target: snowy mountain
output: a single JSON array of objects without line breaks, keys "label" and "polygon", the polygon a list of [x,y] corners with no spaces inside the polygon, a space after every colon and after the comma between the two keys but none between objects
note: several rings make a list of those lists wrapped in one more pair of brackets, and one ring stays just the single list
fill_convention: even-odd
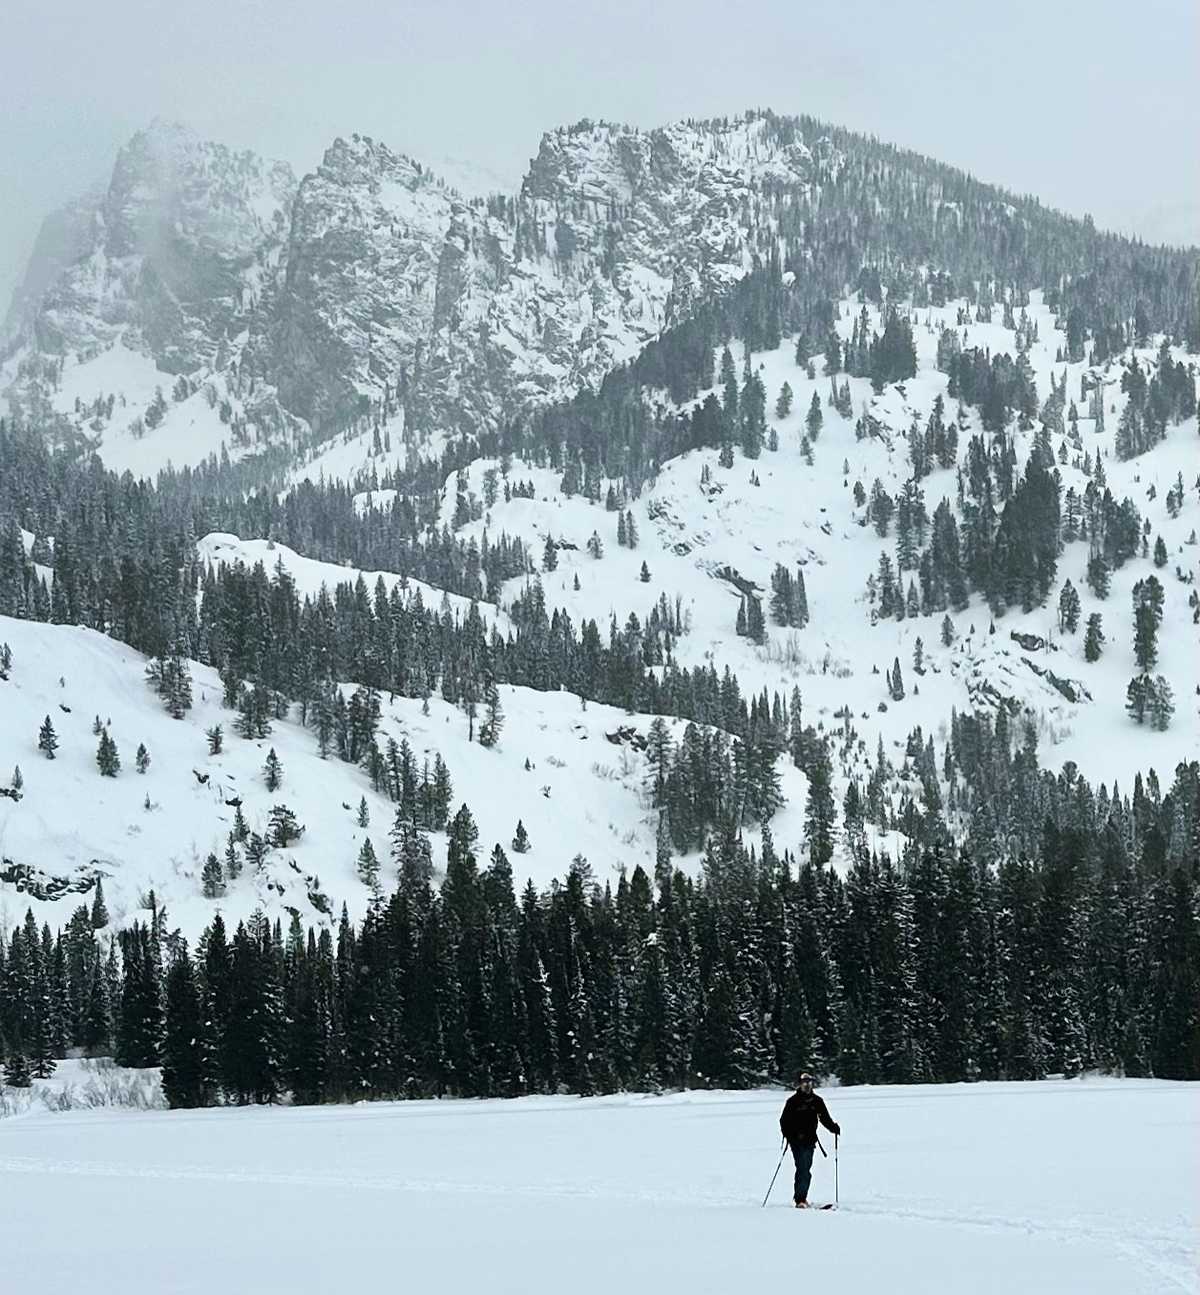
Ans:
[{"label": "snowy mountain", "polygon": [[362,398],[387,403],[411,383],[428,392],[431,404],[417,415],[426,427],[445,426],[454,415],[487,427],[532,401],[557,398],[597,383],[614,365],[631,357],[665,325],[685,316],[693,301],[728,287],[750,269],[761,216],[759,194],[772,184],[802,194],[814,189],[821,173],[817,160],[801,143],[782,148],[764,136],[763,122],[746,120],[708,131],[682,125],[650,133],[586,123],[546,135],[516,198],[470,204],[460,200],[415,163],[368,139],[338,140],[298,192],[277,362],[281,394],[287,407],[321,426],[346,422]]},{"label": "snowy mountain", "polygon": [[[112,466],[147,473],[222,457],[249,458],[266,474],[334,439],[378,426],[416,446],[499,432],[508,423],[600,383],[670,326],[725,297],[755,269],[786,281],[767,326],[800,322],[856,284],[864,266],[880,267],[900,292],[930,274],[975,280],[990,274],[1026,289],[1054,289],[1062,312],[1114,315],[1145,299],[1160,331],[1195,330],[1195,257],[1131,244],[930,161],[814,121],[753,112],[737,118],[682,122],[649,131],[586,121],[546,133],[517,192],[479,197],[479,176],[464,177],[473,194],[465,198],[427,167],[364,135],[333,141],[319,166],[297,184],[287,168],[195,139],[183,129],[156,124],[121,151],[108,191],[49,219],[12,308],[0,386],[13,413],[34,415],[62,439],[87,439]],[[1108,296],[1097,299],[1090,276],[1097,261],[1106,265]]]},{"label": "snowy mountain", "polygon": [[[127,1065],[169,1064],[163,1087],[174,1104],[457,1094],[761,1084],[809,1058],[847,1082],[1029,1078],[1096,1068],[1183,1078],[1196,1074],[1194,863],[1200,837],[1196,255],[1134,245],[930,162],[808,121],[753,115],[646,132],[589,123],[547,134],[517,196],[465,199],[417,162],[363,136],[337,141],[298,187],[281,170],[159,126],[126,149],[104,199],[49,226],[15,315],[0,455],[0,928],[8,930],[8,1070],[114,1041]],[[200,1074],[189,1017],[197,992],[224,994],[226,930],[240,995],[215,1011]]]},{"label": "snowy mountain", "polygon": [[200,140],[184,127],[158,122],[133,138],[118,156],[107,192],[87,198],[48,219],[10,317],[10,330],[29,339],[45,355],[93,356],[118,342],[152,356],[164,374],[181,374],[215,364],[220,344],[237,336],[284,249],[288,215],[297,184],[288,167]]},{"label": "snowy mountain", "polygon": [[[687,124],[649,133],[586,123],[546,135],[517,196],[466,200],[418,163],[365,136],[336,140],[315,172],[296,185],[287,168],[197,140],[181,128],[158,124],[135,137],[118,158],[108,192],[49,218],[9,317],[9,401],[17,410],[45,399],[110,448],[130,418],[78,407],[75,401],[115,393],[119,403],[141,413],[152,398],[125,353],[147,356],[161,375],[188,375],[194,387],[215,383],[249,425],[251,444],[277,436],[283,416],[262,396],[246,400],[257,381],[277,390],[282,407],[325,437],[370,408],[386,416],[404,408],[423,433],[468,423],[494,427],[505,415],[597,383],[699,299],[725,289],[749,270],[762,237],[763,194],[776,187],[802,197],[837,168],[833,150],[768,139],[763,119],[697,127]],[[144,462],[198,462],[215,448],[187,417],[169,417],[152,438],[160,445]],[[232,431],[225,437],[230,453],[240,445]]]}]

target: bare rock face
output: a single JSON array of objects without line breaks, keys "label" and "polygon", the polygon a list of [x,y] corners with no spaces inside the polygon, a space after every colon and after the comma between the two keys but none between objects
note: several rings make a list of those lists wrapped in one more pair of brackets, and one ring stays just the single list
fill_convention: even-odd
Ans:
[{"label": "bare rock face", "polygon": [[405,414],[406,436],[495,428],[515,414],[599,384],[603,376],[704,300],[744,277],[771,238],[770,195],[808,191],[838,160],[771,131],[763,116],[728,121],[682,124],[647,132],[586,122],[545,135],[518,194],[466,200],[418,163],[363,135],[334,141],[317,169],[297,186],[287,167],[200,141],[180,127],[154,125],[122,149],[106,194],[48,221],[9,334],[41,354],[86,356],[120,342],[153,357],[161,371],[203,379],[206,372],[236,369],[237,383],[323,439],[362,419]]},{"label": "bare rock face", "polygon": [[15,337],[27,321],[34,321],[39,307],[48,290],[58,283],[67,270],[91,251],[95,236],[95,225],[104,201],[105,188],[99,187],[44,218],[22,280],[16,289],[6,317],[3,333],[5,340]]},{"label": "bare rock face", "polygon": [[418,432],[494,425],[522,409],[590,387],[708,295],[729,286],[751,268],[760,189],[767,185],[806,186],[813,179],[813,156],[802,144],[775,145],[756,118],[730,123],[676,126],[649,132],[585,123],[546,134],[518,195],[465,202],[416,163],[364,137],[337,141],[298,192],[274,341],[274,366],[283,404],[324,431],[391,400],[402,400]]},{"label": "bare rock face", "polygon": [[327,151],[320,167],[301,182],[292,217],[286,274],[273,335],[273,372],[284,405],[319,428],[346,422],[373,396],[383,400],[411,365],[419,344],[432,332],[439,279],[439,263],[457,199],[420,165],[363,136],[337,140]]},{"label": "bare rock face", "polygon": [[241,330],[284,254],[295,180],[288,166],[201,141],[181,127],[157,123],[134,137],[119,154],[108,189],[101,198],[74,205],[46,221],[20,302],[14,304],[14,326],[24,330],[44,353],[85,355],[107,347],[117,340],[153,355],[164,373],[185,373],[212,364],[221,341]]},{"label": "bare rock face", "polygon": [[759,193],[766,185],[807,186],[814,172],[813,155],[803,146],[772,143],[759,120],[680,126],[649,132],[585,123],[546,134],[518,195],[466,202],[414,162],[369,139],[337,140],[297,194],[275,338],[275,371],[283,404],[322,430],[399,399],[419,432],[494,425],[524,408],[595,385],[615,365],[631,357],[665,326],[685,317],[700,299],[739,280],[752,266]]}]

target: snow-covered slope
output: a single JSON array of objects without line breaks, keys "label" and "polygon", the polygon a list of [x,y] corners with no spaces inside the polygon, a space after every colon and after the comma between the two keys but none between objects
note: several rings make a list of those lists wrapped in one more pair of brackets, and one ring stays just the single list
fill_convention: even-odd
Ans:
[{"label": "snow-covered slope", "polygon": [[[825,403],[830,378],[807,379],[794,357],[794,338],[751,360],[767,388],[769,425],[778,430],[779,450],[722,469],[716,451],[697,451],[670,461],[631,508],[640,538],[636,550],[617,545],[617,515],[579,495],[563,496],[558,473],[518,465],[512,475],[535,483],[536,498],[499,499],[487,522],[472,523],[462,534],[480,534],[485,524],[525,537],[533,553],[540,556],[546,535],[565,540],[555,572],[542,574],[548,605],[566,607],[573,618],[639,615],[661,594],[681,599],[691,627],[675,649],[679,664],[729,664],[747,692],[801,689],[807,721],[836,732],[845,713],[858,736],[851,745],[836,741],[844,777],[864,772],[881,736],[889,759],[901,766],[905,740],[915,725],[943,745],[952,708],[963,714],[1010,700],[1035,720],[1042,764],[1055,769],[1072,760],[1087,778],[1129,787],[1135,772],[1154,768],[1167,779],[1179,760],[1196,756],[1199,729],[1200,639],[1192,608],[1200,557],[1196,419],[1168,429],[1167,439],[1143,456],[1121,463],[1112,453],[1114,430],[1125,402],[1115,362],[1105,376],[1106,430],[1098,434],[1091,418],[1080,415],[1082,444],[1093,460],[1100,455],[1113,497],[1132,496],[1149,526],[1149,546],[1161,534],[1168,554],[1165,568],[1139,557],[1114,573],[1108,599],[1097,600],[1084,582],[1089,546],[1084,540],[1065,546],[1049,605],[1025,615],[1017,607],[995,622],[978,593],[964,612],[951,612],[953,645],[941,644],[942,615],[875,620],[866,590],[883,551],[895,558],[895,527],[881,540],[852,499],[856,480],[869,492],[876,478],[895,496],[912,473],[907,435],[914,415],[923,427],[938,394],[946,396],[948,379],[935,368],[938,325],[954,325],[958,303],[919,313],[917,377],[876,397],[866,379],[849,379],[855,416],[869,407],[881,435],[856,440],[855,427]],[[1126,683],[1134,673],[1131,587],[1152,572],[1163,583],[1164,609],[1157,667],[1174,688],[1178,714],[1165,734],[1134,724],[1125,714]],[[754,583],[766,602],[775,563],[803,568],[811,620],[801,631],[768,625],[767,644],[760,648],[734,632],[740,594],[728,573]],[[1040,334],[1028,355],[1044,399],[1052,371],[1077,401],[1085,365],[1055,362],[1062,335],[1036,293],[1028,311]],[[1080,629],[1073,635],[1059,631],[1056,609],[1057,587],[1069,577],[1081,597]],[[971,324],[966,329],[969,344],[1016,355],[1015,333],[999,324]],[[935,470],[921,482],[929,515],[943,497],[958,510],[956,472]],[[800,439],[814,390],[825,420],[809,466],[801,456]],[[1084,661],[1083,626],[1092,611],[1101,613],[1107,644],[1099,662]],[[898,703],[889,698],[884,674],[900,659],[908,695]],[[1180,473],[1187,487],[1180,515],[1171,518],[1164,500]],[[1082,493],[1088,478],[1071,463],[1059,465],[1064,487]],[[795,392],[788,417],[774,417],[775,398],[785,380]],[[1018,464],[1024,466],[1035,432],[1013,431]],[[958,452],[965,459],[967,438],[979,430],[978,411],[968,410]],[[859,306],[843,302],[839,330],[848,338]],[[594,530],[602,538],[604,557],[595,561],[585,547]],[[481,492],[485,461],[471,466],[471,490]],[[916,639],[922,639],[925,675],[912,671]],[[1143,369],[1155,361],[1151,349],[1137,352]],[[1012,635],[1041,639],[1043,646],[1026,647]],[[651,572],[649,585],[639,580],[643,560]],[[454,481],[450,479],[445,504],[452,512]],[[953,419],[957,402],[946,399],[947,419]],[[520,593],[520,579],[504,595]]]},{"label": "snow-covered slope", "polygon": [[[261,1293],[374,1288],[403,1272],[406,1285],[452,1291],[484,1288],[499,1295],[569,1289],[582,1295],[804,1289],[844,1295],[1045,1292],[1097,1295],[1171,1295],[1195,1290],[1197,1085],[1132,1079],[831,1089],[823,1094],[844,1131],[838,1154],[839,1211],[799,1213],[790,1207],[790,1164],[783,1165],[767,1209],[760,1208],[779,1151],[776,1119],[785,1094],[775,1091],[493,1101],[434,1101],[331,1107],[46,1113],[0,1122],[0,1172],[11,1186],[0,1222],[0,1238],[13,1271],[37,1272],[42,1289],[114,1295],[129,1288],[126,1257],[134,1251],[144,1289],[182,1294],[229,1288]],[[833,1199],[834,1159],[815,1164],[813,1199]],[[1124,1130],[1120,1182],[1113,1179],[1111,1148],[1114,1130]],[[48,1218],[71,1219],[70,1227],[48,1227]]]},{"label": "snow-covered slope", "polygon": [[[683,609],[687,631],[674,645],[678,664],[731,667],[746,694],[801,691],[804,719],[830,735],[838,804],[851,778],[866,779],[881,741],[893,768],[892,809],[908,788],[904,746],[916,726],[942,749],[951,715],[1006,706],[1033,723],[1044,768],[1073,761],[1085,777],[1129,790],[1135,773],[1155,769],[1162,781],[1197,751],[1200,642],[1193,615],[1200,505],[1195,492],[1196,419],[1169,429],[1166,440],[1128,463],[1113,457],[1112,440],[1124,401],[1116,362],[1105,376],[1106,432],[1081,415],[1080,436],[1088,454],[1101,460],[1114,496],[1132,495],[1149,526],[1148,545],[1161,535],[1168,562],[1138,557],[1114,573],[1109,598],[1098,601],[1085,585],[1086,541],[1066,544],[1049,605],[1024,615],[1017,608],[995,621],[977,593],[966,610],[949,613],[954,642],[942,645],[942,617],[877,618],[866,585],[895,535],[881,541],[853,499],[854,482],[898,492],[910,473],[907,433],[913,416],[922,424],[948,380],[934,367],[938,327],[955,323],[957,303],[918,317],[918,376],[875,397],[865,379],[849,379],[855,412],[870,408],[880,434],[856,440],[854,425],[823,403],[824,427],[806,464],[798,442],[812,393],[824,400],[830,381],[796,366],[793,340],[751,359],[766,385],[769,407],[784,380],[795,392],[791,414],[768,420],[778,433],[779,450],[722,469],[713,450],[670,460],[630,509],[640,537],[635,550],[617,545],[617,514],[559,489],[559,473],[517,462],[511,478],[534,485],[534,498],[499,496],[484,518],[458,531],[464,540],[504,529],[540,557],[547,535],[559,545],[557,570],[541,574],[548,606],[564,608],[575,622],[643,617],[662,595]],[[214,905],[200,896],[200,867],[209,850],[222,852],[237,792],[256,831],[279,799],[293,807],[309,830],[294,851],[273,853],[261,878],[241,877],[222,904],[237,911],[295,906],[311,918],[314,875],[332,901],[360,912],[368,896],[353,867],[363,835],[349,810],[367,795],[375,850],[385,859],[390,810],[357,768],[318,758],[312,733],[286,722],[263,744],[235,739],[214,671],[195,666],[195,707],[182,722],[169,719],[144,682],[137,653],[88,631],[5,620],[0,627],[17,660],[10,681],[0,684],[0,779],[19,762],[26,781],[23,801],[0,800],[0,854],[60,878],[104,872],[117,920],[127,920],[151,885],[187,930],[202,927]],[[560,695],[504,688],[506,728],[493,752],[468,741],[464,714],[434,697],[425,716],[418,701],[388,700],[379,739],[406,737],[418,753],[440,751],[480,826],[481,849],[510,841],[519,817],[535,842],[531,854],[513,858],[519,874],[546,883],[582,852],[601,876],[654,858],[655,818],[644,798],[644,756],[605,737],[624,723],[645,732],[650,721]],[[1133,673],[1131,587],[1153,571],[1163,583],[1164,613],[1156,668],[1174,687],[1177,713],[1166,733],[1135,724],[1125,714],[1125,688]],[[769,628],[762,648],[734,632],[741,580],[766,593],[776,562],[804,571],[811,620],[804,629]],[[351,567],[315,561],[267,540],[212,533],[198,543],[204,561],[285,566],[303,597],[359,578]],[[1048,391],[1051,371],[1076,394],[1084,366],[1057,363],[1054,319],[1035,294],[1028,312],[1040,335],[1028,354],[1040,391]],[[786,758],[779,761],[789,805],[771,824],[779,848],[798,848],[804,829],[806,779]],[[91,725],[96,713],[110,723],[126,768],[115,782],[97,776]],[[526,587],[519,577],[479,606],[485,623],[509,632],[508,606]],[[1058,630],[1056,586],[1071,578],[1083,603],[1079,632]],[[428,607],[466,616],[468,601],[412,579],[406,587]],[[921,482],[929,514],[944,497],[957,510],[956,474],[944,468]],[[999,324],[970,324],[966,340],[1000,353],[1014,348],[1014,334]],[[1101,612],[1107,643],[1099,662],[1084,660],[1082,626],[1091,611]],[[332,446],[320,470],[358,475],[365,446]],[[287,772],[281,796],[268,795],[260,777],[266,748],[274,744]],[[50,713],[64,747],[51,765],[36,753],[37,728]],[[217,721],[227,726],[226,754],[210,760],[203,731]],[[902,664],[907,696],[892,700],[884,676],[896,658]],[[1169,516],[1165,496],[1181,473],[1187,488],[1178,517]],[[144,740],[154,761],[144,778],[132,772],[134,747]],[[1086,484],[1072,451],[1060,469],[1065,487]],[[363,491],[356,507],[389,509],[393,493]],[[390,573],[362,572],[368,592],[400,581]],[[488,460],[468,469],[469,489],[482,496]],[[898,849],[895,833],[868,829],[868,844]],[[8,884],[0,889],[11,918],[23,902]],[[1017,432],[1016,457],[1023,464],[1034,433]],[[456,483],[447,480],[442,516],[453,516]],[[848,334],[857,305],[846,302],[838,326]],[[958,453],[979,422],[967,411]],[[593,531],[604,540],[601,559],[587,553]],[[917,638],[923,642],[924,674],[913,669]]]},{"label": "snow-covered slope", "polygon": [[[360,571],[356,568],[306,558],[281,544],[264,540],[243,540],[225,533],[213,533],[200,540],[196,550],[201,560],[216,565],[241,563],[251,568],[259,562],[270,572],[279,564],[290,574],[301,597],[316,595],[323,586],[332,592],[338,584],[356,581],[361,576],[371,594],[381,578],[389,593],[396,584],[411,597],[419,597],[426,608],[441,611],[448,609],[457,617],[464,617],[470,608],[470,599],[438,589],[418,579],[389,572]],[[502,634],[508,627],[507,617],[491,604],[479,604],[488,626],[495,624]]]},{"label": "snow-covered slope", "polygon": [[[0,618],[0,643],[8,642],[15,662],[7,682],[0,681],[0,784],[7,786],[17,765],[23,778],[20,800],[0,797],[0,930],[11,926],[31,904],[38,918],[62,926],[79,903],[90,903],[95,878],[101,877],[112,921],[119,926],[142,916],[150,889],[185,935],[196,936],[218,909],[234,921],[259,908],[284,919],[295,909],[306,923],[335,921],[343,902],[359,918],[371,898],[355,867],[365,837],[383,864],[381,882],[388,892],[395,886],[396,870],[388,861],[393,808],[355,765],[319,757],[314,734],[293,720],[276,723],[265,741],[244,740],[234,734],[234,713],[222,707],[222,683],[212,669],[192,664],[193,707],[180,721],[169,717],[144,679],[145,661],[137,652],[89,630]],[[383,697],[378,741],[408,741],[420,763],[440,752],[454,780],[454,808],[466,799],[479,826],[482,857],[498,842],[508,850],[519,818],[532,842],[528,853],[511,855],[519,886],[530,877],[541,887],[564,874],[576,852],[588,858],[599,881],[615,881],[621,867],[654,866],[654,818],[644,800],[645,758],[634,746],[606,738],[631,725],[644,734],[650,718],[578,701],[573,695],[501,689],[506,720],[499,744],[490,750],[470,741],[463,712],[432,696],[426,715],[419,700]],[[203,897],[201,871],[209,851],[223,856],[239,799],[250,831],[265,834],[273,805],[288,804],[308,830],[288,850],[272,849],[259,872],[246,865],[221,900]],[[116,779],[99,776],[93,725],[97,715],[117,745],[122,767]],[[202,546],[211,559],[256,558],[257,546],[211,535]],[[284,559],[301,589],[316,593],[325,575],[282,549],[262,556]],[[49,762],[38,752],[38,731],[48,714],[58,737],[57,757]],[[262,766],[271,747],[283,765],[283,784],[274,794],[266,789]],[[795,806],[803,806],[804,777],[789,770],[784,785]],[[205,730],[223,725],[224,751],[210,757]],[[139,742],[150,752],[149,771],[136,773],[134,755]],[[445,863],[445,836],[432,838],[436,869]],[[365,830],[357,824],[359,800],[365,796],[370,820]],[[799,831],[799,814],[785,821]]]}]

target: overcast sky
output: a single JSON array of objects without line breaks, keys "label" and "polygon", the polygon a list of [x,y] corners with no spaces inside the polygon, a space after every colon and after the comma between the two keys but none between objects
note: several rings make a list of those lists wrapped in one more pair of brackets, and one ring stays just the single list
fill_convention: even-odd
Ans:
[{"label": "overcast sky", "polygon": [[988,0],[723,1],[705,0],[418,0],[4,0],[0,31],[0,319],[43,214],[108,175],[116,151],[128,136],[156,116],[180,120],[211,138],[289,160],[300,174],[317,163],[326,144],[338,134],[367,133],[434,166],[447,157],[487,166],[505,178],[518,178],[546,128],[586,116],[651,126],[682,117],[732,114],[752,105],[808,113],[920,151],[1149,241],[1200,242],[1200,98],[1196,83],[1200,20],[1197,0]]}]

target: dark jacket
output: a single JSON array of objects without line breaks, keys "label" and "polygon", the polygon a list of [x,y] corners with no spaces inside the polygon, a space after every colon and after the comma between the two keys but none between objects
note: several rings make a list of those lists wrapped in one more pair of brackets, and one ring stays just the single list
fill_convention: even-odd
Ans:
[{"label": "dark jacket", "polygon": [[833,1121],[822,1098],[814,1093],[804,1094],[796,1091],[786,1102],[780,1118],[780,1130],[788,1142],[810,1147],[815,1145],[817,1138],[817,1120],[832,1133],[840,1134],[840,1126]]}]

